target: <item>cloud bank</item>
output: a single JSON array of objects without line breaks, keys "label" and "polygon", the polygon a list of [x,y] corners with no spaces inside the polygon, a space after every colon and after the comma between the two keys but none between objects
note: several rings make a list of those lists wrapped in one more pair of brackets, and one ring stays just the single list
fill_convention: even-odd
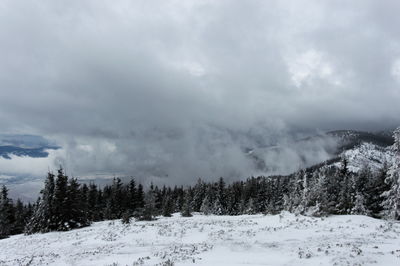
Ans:
[{"label": "cloud bank", "polygon": [[[348,128],[369,130],[391,127],[399,123],[400,101],[400,19],[397,13],[400,7],[397,1],[278,1],[30,1],[7,0],[0,2],[0,121],[3,133],[22,133],[37,134],[56,141],[66,153],[56,161],[63,162],[71,174],[83,176],[98,173],[151,176],[184,183],[198,177],[211,178],[219,176],[245,177],[257,173],[253,161],[242,152],[245,147],[262,147],[284,143],[295,132]],[[298,155],[287,157],[287,165],[298,164]]]}]

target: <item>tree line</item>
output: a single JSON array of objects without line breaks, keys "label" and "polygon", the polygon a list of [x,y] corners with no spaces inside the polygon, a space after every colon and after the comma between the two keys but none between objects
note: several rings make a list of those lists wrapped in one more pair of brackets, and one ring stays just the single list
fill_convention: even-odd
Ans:
[{"label": "tree line", "polygon": [[372,171],[367,165],[356,173],[349,171],[347,158],[342,158],[340,166],[329,165],[301,170],[288,176],[251,177],[244,181],[239,181],[227,184],[222,176],[217,182],[204,182],[200,178],[194,186],[157,187],[152,184],[145,191],[142,184],[137,184],[134,178],[126,185],[118,178],[114,178],[111,184],[101,188],[93,183],[81,184],[74,178],[69,178],[60,167],[56,175],[49,172],[45,180],[44,188],[35,204],[24,205],[19,199],[14,203],[8,196],[8,189],[3,185],[0,197],[0,239],[10,235],[22,233],[28,234],[55,231],[64,231],[87,226],[94,222],[121,218],[123,223],[128,223],[132,220],[152,220],[161,215],[167,217],[178,211],[183,216],[190,217],[192,212],[201,212],[205,214],[224,215],[234,215],[262,213],[267,214],[276,214],[284,210],[304,215],[321,216],[333,214],[360,214],[380,218],[400,220],[400,129],[395,134],[395,144],[391,147],[395,154],[394,162],[387,163],[378,171]]}]

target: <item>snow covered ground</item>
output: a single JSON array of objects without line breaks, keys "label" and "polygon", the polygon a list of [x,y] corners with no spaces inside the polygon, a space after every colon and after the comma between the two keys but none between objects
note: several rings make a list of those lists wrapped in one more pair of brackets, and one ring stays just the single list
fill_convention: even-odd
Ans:
[{"label": "snow covered ground", "polygon": [[58,232],[28,236],[18,235],[0,241],[0,265],[134,265],[303,265],[400,265],[400,223],[394,223],[363,216],[334,216],[326,218],[314,218],[295,215],[288,213],[272,216],[257,215],[231,216],[206,216],[197,214],[190,218],[182,218],[177,214],[170,218],[162,218],[153,222],[133,222],[129,225],[123,225],[119,220],[96,223],[89,227],[67,232]]}]

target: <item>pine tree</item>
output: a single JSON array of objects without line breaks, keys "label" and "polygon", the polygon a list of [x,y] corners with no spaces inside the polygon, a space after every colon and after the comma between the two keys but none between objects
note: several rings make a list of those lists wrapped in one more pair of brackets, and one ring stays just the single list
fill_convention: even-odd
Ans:
[{"label": "pine tree", "polygon": [[64,223],[64,227],[59,230],[68,230],[76,228],[84,227],[89,225],[89,221],[87,217],[86,207],[85,206],[84,199],[82,198],[82,194],[80,190],[80,185],[75,178],[71,178],[68,185],[67,190],[67,201],[68,210],[65,217]]},{"label": "pine tree", "polygon": [[18,234],[23,233],[27,220],[26,213],[26,209],[23,204],[23,202],[19,199],[18,199],[15,205],[14,217],[14,224],[12,232],[12,234]]},{"label": "pine tree", "polygon": [[255,205],[255,212],[258,213],[265,213],[267,210],[269,200],[268,185],[265,178],[262,178],[259,184],[259,188],[256,196],[254,201]]},{"label": "pine tree", "polygon": [[372,178],[372,173],[369,167],[365,165],[366,166],[363,166],[359,173],[354,176],[354,190],[355,192],[354,205],[351,211],[352,214],[368,215],[369,211],[367,207],[367,186],[370,181]]},{"label": "pine tree", "polygon": [[393,137],[395,141],[392,147],[395,157],[394,161],[390,168],[389,167],[388,175],[385,181],[390,186],[389,190],[383,193],[384,201],[383,203],[384,213],[386,217],[392,219],[396,220],[400,220],[400,127],[394,131]]},{"label": "pine tree", "polygon": [[87,201],[87,205],[88,219],[91,221],[97,221],[101,220],[99,204],[99,197],[97,187],[94,183],[90,183],[89,186],[88,197]]},{"label": "pine tree", "polygon": [[206,192],[206,186],[204,182],[200,179],[199,178],[196,184],[193,189],[193,210],[199,212],[203,202]]},{"label": "pine tree", "polygon": [[243,191],[243,183],[241,182],[236,182],[234,183],[229,187],[228,186],[226,198],[227,196],[227,214],[230,215],[236,215],[240,214],[241,210],[241,202]]},{"label": "pine tree", "polygon": [[67,189],[68,187],[68,177],[64,173],[61,167],[58,171],[57,178],[55,183],[54,196],[53,206],[54,214],[54,230],[59,231],[64,231],[68,229],[66,222],[68,221],[68,212],[70,211],[70,207],[68,205]]},{"label": "pine tree", "polygon": [[11,199],[8,198],[8,189],[3,185],[0,193],[0,239],[5,238],[7,238],[12,232],[13,228],[14,218],[13,207]]},{"label": "pine tree", "polygon": [[80,201],[82,205],[81,208],[83,212],[84,212],[87,219],[89,220],[88,200],[89,194],[89,189],[86,183],[85,183],[81,185],[80,194]]},{"label": "pine tree", "polygon": [[350,174],[348,170],[348,162],[346,158],[342,158],[342,165],[337,175],[340,181],[339,184],[339,191],[337,199],[336,209],[339,214],[349,214],[351,211],[352,207],[351,186]]},{"label": "pine tree", "polygon": [[382,213],[384,209],[382,205],[384,198],[384,193],[390,189],[390,186],[385,182],[389,168],[386,162],[385,162],[382,168],[377,173],[372,175],[372,176],[368,181],[366,188],[366,205],[368,210],[368,214],[376,218],[381,218],[383,214]]},{"label": "pine tree", "polygon": [[[323,174],[323,176],[327,179],[323,180],[325,181],[326,193],[326,205],[321,207],[326,210],[326,213],[333,214],[339,214],[340,212],[338,208],[339,198],[339,196],[341,192],[341,179],[340,181],[341,176],[338,170],[336,169],[326,169]],[[323,205],[321,201],[319,205]]]},{"label": "pine tree", "polygon": [[327,186],[332,183],[329,183],[327,175],[328,173],[325,171],[317,172],[317,171],[313,173],[313,178],[315,185],[310,187],[311,188],[310,193],[310,198],[313,203],[313,207],[311,208],[310,213],[315,216],[323,216],[331,213],[333,207],[337,203],[332,204],[332,200],[329,197],[328,191],[329,187]]},{"label": "pine tree", "polygon": [[136,199],[137,207],[139,208],[143,208],[145,204],[144,201],[144,190],[142,184],[139,184],[138,187],[137,196],[136,194]]},{"label": "pine tree", "polygon": [[134,217],[139,220],[142,221],[150,221],[155,220],[155,216],[157,211],[155,205],[155,193],[154,188],[155,187],[151,186],[149,192],[145,194],[144,207],[139,209],[134,213]]},{"label": "pine tree", "polygon": [[[174,207],[175,205],[174,211],[181,211],[184,205],[185,201],[185,192],[182,186],[179,188],[175,190],[174,188],[174,193],[172,194],[177,195],[173,198],[175,199],[175,202]],[[191,199],[193,196],[193,189],[190,187],[188,187],[186,193]],[[192,199],[190,202],[190,208],[192,208]]]},{"label": "pine tree", "polygon": [[[244,213],[247,214],[255,214],[257,213],[257,209],[255,205],[256,205],[253,198],[250,198],[246,206],[245,211]],[[268,205],[267,208],[268,210]]]},{"label": "pine tree", "polygon": [[162,214],[164,217],[170,217],[172,216],[173,208],[173,202],[170,196],[166,195],[164,201],[163,207]]},{"label": "pine tree", "polygon": [[30,219],[27,224],[25,228],[25,234],[31,234],[39,232],[48,232],[56,229],[55,212],[55,205],[54,200],[55,187],[54,174],[49,172],[45,181],[45,188],[41,191],[42,197],[38,199],[37,203],[34,209]]},{"label": "pine tree", "polygon": [[212,210],[211,203],[212,205],[211,199],[210,201],[210,196],[208,193],[203,200],[202,204],[200,208],[200,212],[201,212],[206,215],[207,215],[211,214]]},{"label": "pine tree", "polygon": [[289,189],[289,193],[284,205],[284,209],[285,209],[291,212],[302,209],[303,208],[299,208],[301,201],[302,197],[303,183],[303,178],[305,174],[303,171],[299,171],[293,175],[289,182],[290,184]]},{"label": "pine tree", "polygon": [[226,205],[227,207],[226,198],[225,187],[226,185],[224,180],[223,177],[220,177],[217,186],[217,194],[215,202],[214,200],[213,213],[218,215],[222,215],[226,213]]},{"label": "pine tree", "polygon": [[181,216],[184,217],[192,217],[191,208],[191,200],[190,193],[186,193],[186,196],[184,197],[184,201],[181,212]]},{"label": "pine tree", "polygon": [[122,182],[120,178],[115,178],[113,179],[112,192],[111,196],[112,198],[111,203],[112,213],[112,217],[115,219],[120,219],[124,210],[123,206],[125,201],[124,197],[123,186]]},{"label": "pine tree", "polygon": [[132,178],[130,181],[128,188],[128,206],[127,206],[130,212],[133,213],[138,206],[137,199],[137,192],[136,183],[134,179]]},{"label": "pine tree", "polygon": [[353,207],[351,211],[351,214],[361,215],[365,215],[367,214],[367,210],[365,204],[365,200],[364,195],[363,195],[359,192],[358,191],[355,198],[355,202]]}]

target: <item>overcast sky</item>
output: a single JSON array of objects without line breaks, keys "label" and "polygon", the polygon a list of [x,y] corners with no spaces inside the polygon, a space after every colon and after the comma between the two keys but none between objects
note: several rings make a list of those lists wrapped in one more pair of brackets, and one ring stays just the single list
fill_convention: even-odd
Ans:
[{"label": "overcast sky", "polygon": [[287,133],[298,130],[367,129],[384,129],[400,123],[400,1],[355,0],[351,1],[218,1],[131,1],[105,1],[1,0],[0,5],[0,115],[1,133],[26,133],[39,135],[56,140],[63,148],[50,156],[49,166],[64,162],[73,174],[112,173],[149,175],[179,180],[203,176],[235,175],[242,176],[250,173],[253,166],[241,151],[243,146],[265,145],[277,141],[287,143]]}]

